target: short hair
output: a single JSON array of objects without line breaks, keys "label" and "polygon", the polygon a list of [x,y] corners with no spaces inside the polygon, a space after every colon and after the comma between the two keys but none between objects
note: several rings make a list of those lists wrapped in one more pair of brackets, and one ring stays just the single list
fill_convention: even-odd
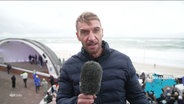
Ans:
[{"label": "short hair", "polygon": [[76,31],[77,29],[79,21],[81,23],[85,23],[90,24],[90,21],[93,20],[98,20],[100,23],[101,24],[99,17],[94,13],[92,12],[84,12],[77,18],[76,23]]}]

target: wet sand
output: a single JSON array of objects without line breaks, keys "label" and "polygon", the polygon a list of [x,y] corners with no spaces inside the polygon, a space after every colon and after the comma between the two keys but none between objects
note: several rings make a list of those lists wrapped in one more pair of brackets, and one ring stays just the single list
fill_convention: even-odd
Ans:
[{"label": "wet sand", "polygon": [[133,64],[137,72],[140,73],[144,72],[147,73],[155,73],[165,75],[173,75],[173,76],[178,78],[179,77],[183,77],[184,75],[184,68],[176,67],[167,66],[159,65],[154,66],[153,64],[149,64],[137,63],[134,62]]}]

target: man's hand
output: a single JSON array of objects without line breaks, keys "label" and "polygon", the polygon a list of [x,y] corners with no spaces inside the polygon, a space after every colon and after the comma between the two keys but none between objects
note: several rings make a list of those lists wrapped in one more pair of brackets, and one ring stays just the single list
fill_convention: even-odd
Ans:
[{"label": "man's hand", "polygon": [[78,98],[77,104],[93,104],[94,103],[94,99],[98,96],[94,95],[90,95],[80,94],[79,93]]}]

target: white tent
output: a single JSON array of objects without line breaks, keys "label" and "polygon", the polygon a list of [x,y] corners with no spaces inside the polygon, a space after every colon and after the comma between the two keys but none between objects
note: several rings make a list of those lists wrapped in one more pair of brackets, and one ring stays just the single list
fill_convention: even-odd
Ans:
[{"label": "white tent", "polygon": [[36,55],[34,54],[41,55],[44,60],[48,62],[46,63],[49,73],[50,74],[54,76],[56,78],[58,77],[61,67],[61,63],[55,53],[49,48],[43,44],[37,41],[33,40],[26,39],[14,38],[9,38],[1,40],[0,41],[0,63],[11,62],[25,62],[29,61],[28,58],[29,55],[31,54]]}]

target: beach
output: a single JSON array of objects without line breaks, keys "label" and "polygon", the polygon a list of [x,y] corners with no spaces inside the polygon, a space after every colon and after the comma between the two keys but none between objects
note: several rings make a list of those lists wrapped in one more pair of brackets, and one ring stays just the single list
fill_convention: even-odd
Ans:
[{"label": "beach", "polygon": [[141,74],[143,72],[150,74],[153,73],[164,75],[171,75],[175,77],[175,78],[179,78],[184,77],[184,68],[176,67],[169,66],[159,65],[154,66],[154,64],[150,64],[138,63],[134,62],[133,64],[137,72],[137,73]]}]

